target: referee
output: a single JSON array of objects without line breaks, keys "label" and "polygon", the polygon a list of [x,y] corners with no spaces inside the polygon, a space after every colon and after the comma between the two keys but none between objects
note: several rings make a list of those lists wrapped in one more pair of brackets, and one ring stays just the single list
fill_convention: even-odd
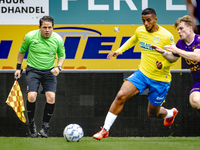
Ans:
[{"label": "referee", "polygon": [[[53,32],[54,23],[54,19],[49,16],[43,16],[39,21],[39,29],[37,30],[31,31],[25,35],[22,43],[18,53],[16,70],[14,75],[20,77],[20,71],[22,62],[25,54],[28,49],[26,75],[27,89],[28,95],[27,106],[26,104],[29,123],[29,128],[32,138],[35,138],[39,136],[47,138],[47,135],[49,127],[49,122],[54,110],[55,104],[55,98],[57,83],[56,77],[60,72],[65,59],[65,51],[63,43],[63,40],[57,33]],[[46,99],[46,103],[44,109],[43,118],[43,122],[41,130],[37,133],[34,117],[35,110],[36,104],[36,100],[39,87],[40,83],[43,87],[43,91],[45,92]],[[57,53],[58,59],[57,66],[55,66],[55,59]]]}]

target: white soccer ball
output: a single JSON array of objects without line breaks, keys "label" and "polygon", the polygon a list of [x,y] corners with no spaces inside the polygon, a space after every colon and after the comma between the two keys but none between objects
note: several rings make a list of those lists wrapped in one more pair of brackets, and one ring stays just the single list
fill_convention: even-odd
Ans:
[{"label": "white soccer ball", "polygon": [[63,132],[63,135],[66,140],[70,142],[79,142],[82,138],[84,135],[84,133],[82,127],[77,124],[70,124],[66,126]]}]

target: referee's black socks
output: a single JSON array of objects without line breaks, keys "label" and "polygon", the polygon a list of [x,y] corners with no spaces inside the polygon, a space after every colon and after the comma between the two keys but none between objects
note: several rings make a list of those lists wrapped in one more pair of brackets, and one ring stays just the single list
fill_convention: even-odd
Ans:
[{"label": "referee's black socks", "polygon": [[27,113],[29,121],[29,124],[34,121],[35,105],[36,102],[32,102],[34,103],[28,101],[27,99]]},{"label": "referee's black socks", "polygon": [[54,108],[55,106],[55,102],[54,104],[50,104],[46,102],[43,116],[43,122],[45,122],[49,123],[50,120],[52,115],[53,115]]}]

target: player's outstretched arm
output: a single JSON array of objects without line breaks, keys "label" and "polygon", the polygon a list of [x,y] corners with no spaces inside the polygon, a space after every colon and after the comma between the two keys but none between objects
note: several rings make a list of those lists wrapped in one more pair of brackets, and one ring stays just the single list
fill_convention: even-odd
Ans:
[{"label": "player's outstretched arm", "polygon": [[154,49],[158,52],[162,54],[166,51],[161,48],[155,45],[150,45],[150,47]]},{"label": "player's outstretched arm", "polygon": [[171,52],[175,54],[179,54],[178,53],[180,49],[175,46],[176,45],[165,45],[164,48]]},{"label": "player's outstretched arm", "polygon": [[107,59],[111,59],[112,57],[116,57],[120,54],[119,53],[118,51],[112,51],[114,52],[110,52],[107,56]]},{"label": "player's outstretched arm", "polygon": [[199,62],[200,60],[200,49],[194,49],[194,51],[192,52],[190,52],[180,49],[173,45],[167,45],[165,46],[164,47],[164,48],[174,53],[175,54],[177,54],[182,57],[190,60]]},{"label": "player's outstretched arm", "polygon": [[172,52],[168,52],[165,50],[155,45],[150,45],[150,47],[154,49],[158,52],[162,54],[163,58],[164,56],[165,58],[166,59],[170,62],[176,62],[177,61],[179,57],[174,56]]}]

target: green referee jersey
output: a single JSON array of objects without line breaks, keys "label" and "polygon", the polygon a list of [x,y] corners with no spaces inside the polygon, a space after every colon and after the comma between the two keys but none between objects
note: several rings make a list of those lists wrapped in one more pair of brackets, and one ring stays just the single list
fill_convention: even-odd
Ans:
[{"label": "green referee jersey", "polygon": [[40,70],[44,70],[52,68],[55,66],[55,59],[57,53],[58,59],[65,59],[65,51],[63,43],[63,38],[62,40],[61,36],[54,32],[52,32],[51,36],[48,38],[43,38],[42,39],[40,30],[39,29],[37,30],[31,31],[25,35],[19,51],[22,53],[25,53],[28,49],[27,64],[27,65]]}]

